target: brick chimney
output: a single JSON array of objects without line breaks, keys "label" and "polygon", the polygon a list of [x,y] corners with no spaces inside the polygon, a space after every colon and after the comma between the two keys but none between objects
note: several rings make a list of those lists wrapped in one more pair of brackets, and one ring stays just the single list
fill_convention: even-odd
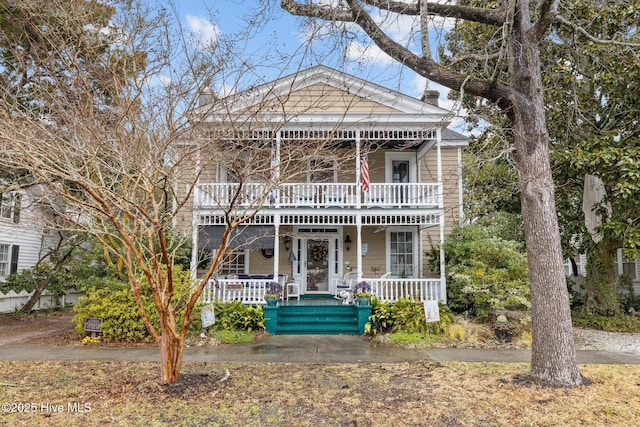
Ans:
[{"label": "brick chimney", "polygon": [[213,92],[211,88],[209,86],[206,86],[202,89],[201,89],[198,95],[198,105],[201,106],[205,105],[210,104],[214,101],[215,97]]},{"label": "brick chimney", "polygon": [[437,106],[438,106],[439,91],[435,90],[431,90],[425,89],[421,100],[424,102]]}]

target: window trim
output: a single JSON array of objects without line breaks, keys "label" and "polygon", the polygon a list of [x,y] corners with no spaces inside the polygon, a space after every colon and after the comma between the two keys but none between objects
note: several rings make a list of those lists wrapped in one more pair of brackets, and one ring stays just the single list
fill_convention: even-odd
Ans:
[{"label": "window trim", "polygon": [[418,277],[419,271],[419,251],[418,242],[420,235],[418,231],[409,227],[388,227],[386,231],[386,261],[387,267],[386,271],[392,271],[391,255],[391,237],[392,233],[412,233],[412,253],[413,259],[412,264],[413,272],[405,277],[412,278]]},{"label": "window trim", "polygon": [[[4,221],[9,222],[18,223],[20,215],[21,194],[16,191],[0,193],[0,221]],[[3,215],[6,212],[8,212],[8,216]]]}]

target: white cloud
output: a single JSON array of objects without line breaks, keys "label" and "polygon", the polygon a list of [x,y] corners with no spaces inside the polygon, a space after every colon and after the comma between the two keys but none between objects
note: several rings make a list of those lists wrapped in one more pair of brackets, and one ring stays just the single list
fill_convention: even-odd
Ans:
[{"label": "white cloud", "polygon": [[209,20],[191,15],[186,15],[186,21],[187,27],[192,34],[194,46],[205,48],[213,46],[217,44],[219,30],[218,30],[217,26],[213,25]]},{"label": "white cloud", "polygon": [[393,64],[394,60],[385,53],[377,46],[372,44],[367,46],[357,42],[351,42],[347,47],[346,55],[348,59],[359,61],[361,63],[368,63],[383,66],[387,66]]}]

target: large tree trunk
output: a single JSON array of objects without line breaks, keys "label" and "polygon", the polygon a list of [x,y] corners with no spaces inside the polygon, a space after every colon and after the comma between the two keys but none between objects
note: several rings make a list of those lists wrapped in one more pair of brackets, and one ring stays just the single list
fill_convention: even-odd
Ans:
[{"label": "large tree trunk", "polygon": [[534,380],[545,385],[560,386],[575,386],[583,383],[583,378],[578,368],[574,342],[569,299],[563,267],[559,228],[556,214],[555,193],[549,158],[548,137],[544,109],[540,59],[536,40],[529,30],[528,2],[519,2],[514,21],[513,38],[509,43],[510,71],[513,86],[519,97],[512,105],[513,109],[509,113],[513,126],[516,159],[527,250],[531,291],[532,345],[531,374]]}]

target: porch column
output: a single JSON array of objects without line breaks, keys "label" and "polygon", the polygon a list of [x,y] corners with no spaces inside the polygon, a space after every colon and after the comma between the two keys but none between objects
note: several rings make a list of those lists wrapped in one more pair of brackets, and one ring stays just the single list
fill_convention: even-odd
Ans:
[{"label": "porch column", "polygon": [[274,250],[273,263],[274,261],[273,270],[273,281],[279,281],[279,239],[280,215],[276,213],[274,216],[274,228],[275,232],[274,239]]},{"label": "porch column", "polygon": [[[361,200],[362,196],[361,177],[361,138],[360,129],[356,129],[355,133],[356,155],[356,169],[355,167],[356,175],[356,208],[359,209],[361,208]],[[360,238],[360,234],[358,230],[358,238]],[[358,243],[359,247],[361,245]]]},{"label": "porch column", "polygon": [[357,236],[356,240],[357,266],[356,264],[357,270],[357,277],[358,283],[362,279],[363,275],[362,266],[362,224],[362,218],[359,212],[356,216],[356,220]]},{"label": "porch column", "polygon": [[281,170],[280,172],[281,154],[281,129],[276,132],[276,143],[275,158],[274,160],[275,164],[273,173],[274,177],[274,181],[276,188],[271,189],[271,191],[275,192],[276,199],[275,200],[275,206],[278,207],[280,203],[280,191],[279,193]]},{"label": "porch column", "polygon": [[[190,272],[192,279],[197,280],[198,252],[198,240],[199,210],[198,202],[197,198],[199,197],[198,183],[197,179],[194,184],[196,187],[192,194],[193,201],[192,220],[192,249],[190,265]],[[201,152],[199,145],[196,154],[196,158],[194,176],[199,176],[201,167]]]},{"label": "porch column", "polygon": [[444,228],[445,227],[444,220],[444,190],[442,172],[441,138],[441,129],[438,129],[436,133],[437,140],[436,144],[437,154],[437,177],[439,189],[439,207],[440,211],[439,220],[440,242],[440,296],[443,303],[446,303],[446,270],[445,265],[446,263],[444,247],[444,241],[445,237]]}]

